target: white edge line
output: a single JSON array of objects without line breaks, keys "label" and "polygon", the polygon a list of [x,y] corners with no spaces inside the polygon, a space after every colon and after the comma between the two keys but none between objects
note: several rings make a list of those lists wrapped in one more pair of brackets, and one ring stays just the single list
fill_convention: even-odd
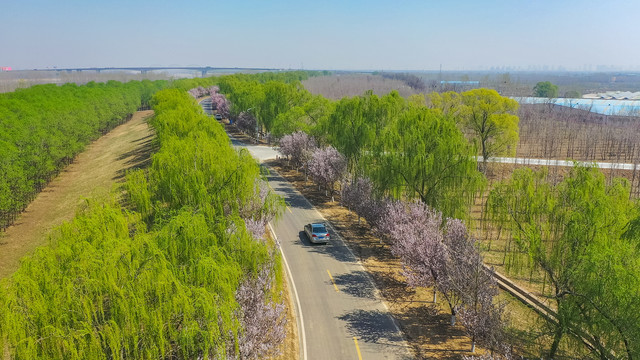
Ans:
[{"label": "white edge line", "polygon": [[[278,245],[281,254],[285,265],[287,270],[287,274],[293,290],[294,295],[296,302],[298,312],[299,326],[298,333],[301,334],[302,346],[302,359],[307,360],[307,352],[305,331],[302,311],[298,294],[292,275],[291,271],[281,246]],[[270,231],[274,239],[278,243],[277,237],[274,231],[270,222],[269,221],[268,226]]]}]

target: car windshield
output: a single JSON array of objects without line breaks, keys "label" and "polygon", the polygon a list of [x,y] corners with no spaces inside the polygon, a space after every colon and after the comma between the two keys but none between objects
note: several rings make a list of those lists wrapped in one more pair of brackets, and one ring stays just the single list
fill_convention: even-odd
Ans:
[{"label": "car windshield", "polygon": [[327,233],[327,231],[325,227],[321,225],[314,225],[313,228],[313,233]]}]

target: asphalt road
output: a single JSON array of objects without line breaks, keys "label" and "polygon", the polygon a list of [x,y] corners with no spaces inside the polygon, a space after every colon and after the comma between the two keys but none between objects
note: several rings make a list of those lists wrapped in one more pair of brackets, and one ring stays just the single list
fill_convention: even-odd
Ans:
[{"label": "asphalt road", "polygon": [[302,316],[298,316],[299,327],[304,333],[307,359],[407,359],[412,358],[406,342],[385,305],[381,302],[376,288],[366,271],[334,231],[330,229],[332,239],[329,244],[311,244],[303,231],[303,226],[307,223],[324,221],[319,212],[284,179],[272,171],[268,178],[270,185],[276,192],[284,197],[288,205],[284,215],[273,227],[290,271],[290,275],[297,293]]},{"label": "asphalt road", "polygon": [[[334,230],[330,228],[332,240],[327,244],[311,244],[303,231],[304,224],[325,221],[320,214],[289,182],[270,169],[268,180],[271,187],[286,200],[287,207],[281,219],[271,227],[281,246],[294,296],[301,347],[301,359],[413,359],[408,345],[384,303],[380,299],[377,289],[366,271]],[[279,154],[270,147],[244,144],[232,138],[233,146],[247,148],[259,162],[274,158]],[[206,101],[201,102],[206,112],[210,113],[210,106]]]}]

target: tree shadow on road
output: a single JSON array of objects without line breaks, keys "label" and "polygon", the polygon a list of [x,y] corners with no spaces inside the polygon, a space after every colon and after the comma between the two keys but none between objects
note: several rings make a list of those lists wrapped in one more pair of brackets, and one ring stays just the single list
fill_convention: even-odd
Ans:
[{"label": "tree shadow on road", "polygon": [[346,293],[356,297],[372,299],[376,299],[376,289],[371,279],[365,271],[355,271],[348,273],[334,276],[335,284],[340,287],[340,290]]},{"label": "tree shadow on road", "polygon": [[[279,186],[277,185],[272,189],[283,196],[286,203],[288,207],[294,208],[307,209],[305,210],[313,209],[313,206],[301,195],[286,183],[286,185]],[[269,181],[276,180],[274,177],[269,176],[268,179]]]},{"label": "tree shadow on road", "polygon": [[382,343],[388,345],[384,348],[388,348],[395,358],[409,359],[413,358],[408,347],[406,347],[402,333],[398,331],[391,317],[388,313],[377,310],[368,311],[364,310],[355,310],[339,317],[339,319],[346,322],[347,329],[349,333],[360,341],[367,343]]},{"label": "tree shadow on road", "polygon": [[301,230],[298,235],[299,243],[300,244],[305,247],[309,247],[311,251],[331,257],[339,261],[344,262],[356,262],[356,260],[342,244],[332,242],[335,240],[330,240],[327,244],[313,243],[310,242],[305,232]]}]

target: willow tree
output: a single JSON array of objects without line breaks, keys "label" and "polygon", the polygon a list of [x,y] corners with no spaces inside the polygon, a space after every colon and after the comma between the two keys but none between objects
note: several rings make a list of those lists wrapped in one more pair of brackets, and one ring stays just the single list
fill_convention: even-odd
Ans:
[{"label": "willow tree", "polygon": [[517,115],[518,104],[515,100],[500,96],[495,90],[483,89],[474,89],[461,94],[462,108],[459,117],[459,122],[466,133],[477,142],[483,163],[482,170],[486,170],[486,163],[490,157],[500,155],[515,156],[519,135],[518,125],[519,119]]},{"label": "willow tree", "polygon": [[369,167],[368,163],[360,163],[361,157],[376,150],[380,138],[386,127],[402,112],[406,105],[406,101],[395,91],[381,97],[375,95],[370,91],[363,95],[350,98],[344,98],[337,102],[333,112],[321,126],[318,132],[322,134],[321,137],[343,154],[348,159],[349,169],[353,172],[361,172],[364,168]]},{"label": "willow tree", "polygon": [[459,118],[462,107],[462,97],[460,93],[452,91],[440,93],[434,92],[428,95],[427,96],[427,101],[430,108],[436,109],[446,116],[451,116],[455,118]]},{"label": "willow tree", "polygon": [[377,150],[368,155],[368,172],[373,181],[380,190],[388,192],[398,198],[418,198],[428,205],[442,211],[445,216],[466,217],[468,208],[474,195],[484,185],[483,176],[478,172],[474,157],[475,149],[465,138],[454,122],[432,110],[422,107],[412,107],[394,119],[385,130],[380,138]]},{"label": "willow tree", "polygon": [[616,178],[611,185],[606,185],[604,176],[597,168],[576,166],[566,178],[556,185],[547,180],[544,173],[535,173],[528,168],[515,171],[512,178],[497,184],[490,194],[487,205],[492,218],[497,222],[509,224],[510,230],[520,250],[525,252],[533,268],[542,271],[552,288],[549,296],[555,303],[557,318],[548,357],[554,357],[565,334],[572,333],[587,340],[588,350],[607,358],[612,352],[630,359],[639,355],[637,336],[640,332],[638,280],[640,276],[637,265],[640,260],[639,248],[625,237],[633,219],[638,217],[638,204],[629,200],[629,183],[625,180]]},{"label": "willow tree", "polygon": [[365,112],[365,107],[363,98],[359,97],[344,98],[337,102],[335,110],[327,120],[322,124],[323,132],[328,142],[332,145],[346,157],[348,161],[350,169],[354,169],[367,145],[371,142],[373,138],[369,122]]},{"label": "willow tree", "polygon": [[270,81],[263,85],[265,100],[258,104],[260,117],[259,119],[266,132],[270,133],[278,116],[286,112],[291,108],[301,104],[304,97],[310,97],[309,93],[297,83],[288,84],[276,81]]},{"label": "willow tree", "polygon": [[272,135],[277,138],[299,131],[303,131],[307,133],[312,133],[316,132],[316,128],[320,123],[325,122],[327,118],[333,112],[333,103],[329,100],[320,95],[314,96],[305,96],[301,104],[291,107],[285,112],[278,115],[273,124],[272,131]]}]

